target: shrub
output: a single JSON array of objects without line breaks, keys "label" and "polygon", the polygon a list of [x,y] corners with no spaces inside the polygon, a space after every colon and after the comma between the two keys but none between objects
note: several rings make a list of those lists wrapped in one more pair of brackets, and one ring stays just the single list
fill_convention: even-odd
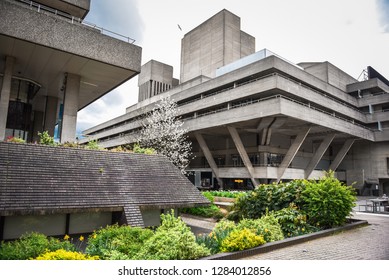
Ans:
[{"label": "shrub", "polygon": [[199,244],[203,244],[209,249],[212,254],[220,253],[222,241],[230,234],[230,232],[234,230],[236,226],[234,222],[226,220],[223,220],[216,224],[212,231],[209,235],[201,235],[197,236],[196,241]]},{"label": "shrub", "polygon": [[199,207],[188,208],[182,209],[182,213],[185,213],[197,216],[205,217],[210,218],[220,219],[224,216],[220,209],[215,205],[213,204],[209,206]]},{"label": "shrub", "polygon": [[137,254],[147,240],[153,235],[153,231],[149,229],[143,229],[138,227],[124,226],[120,226],[114,225],[108,226],[93,233],[89,237],[87,246],[85,252],[91,255],[99,256],[100,259],[131,259]]},{"label": "shrub", "polygon": [[5,260],[23,260],[32,259],[37,257],[47,251],[55,251],[59,249],[63,249],[69,251],[74,251],[76,250],[73,244],[68,241],[62,241],[56,238],[49,238],[42,234],[33,232],[23,235],[18,239],[14,241],[6,242],[2,241],[0,248],[0,259]]},{"label": "shrub", "polygon": [[133,152],[135,153],[146,154],[150,155],[152,154],[156,154],[156,151],[152,148],[144,148],[140,147],[140,145],[139,144],[135,144],[133,148]]},{"label": "shrub", "polygon": [[203,194],[208,193],[213,196],[220,197],[233,198],[237,198],[245,193],[246,192],[240,191],[206,191],[208,192],[203,192]]},{"label": "shrub", "polygon": [[275,217],[271,215],[266,215],[258,219],[245,219],[241,220],[237,226],[237,229],[241,229],[246,228],[251,230],[258,235],[262,235],[266,242],[271,242],[280,240],[285,239],[280,225]]},{"label": "shrub", "polygon": [[38,132],[39,140],[40,138],[39,143],[43,145],[55,146],[56,144],[54,140],[54,137],[51,137],[48,132],[49,131],[44,131],[42,132]]},{"label": "shrub", "polygon": [[356,197],[355,192],[351,186],[346,186],[334,177],[334,172],[330,171],[322,179],[315,181],[308,181],[305,188],[302,193],[303,204],[302,209],[307,215],[309,223],[315,226],[319,226],[323,228],[329,228],[342,225],[346,222],[347,218],[355,205]]},{"label": "shrub", "polygon": [[[182,213],[185,213],[197,216],[205,217],[209,218],[211,217],[216,219],[220,219],[224,217],[223,213],[222,212],[216,205],[212,204],[210,206],[197,207],[187,208],[182,209]],[[214,197],[209,193],[211,192],[203,192],[202,194],[212,203],[214,202]]]},{"label": "shrub", "polygon": [[85,149],[94,150],[104,150],[104,148],[103,148],[99,145],[97,140],[94,140],[90,141],[86,144]]},{"label": "shrub", "polygon": [[79,252],[75,252],[67,251],[63,249],[59,249],[53,252],[48,252],[44,253],[36,258],[36,260],[99,260],[98,256],[89,256],[85,254]]},{"label": "shrub", "polygon": [[283,233],[285,237],[291,237],[309,233],[317,231],[318,229],[308,224],[306,215],[300,210],[297,208],[295,204],[291,203],[289,207],[270,213],[275,217],[276,217],[281,227]]},{"label": "shrub", "polygon": [[302,203],[300,198],[302,190],[305,188],[306,180],[296,180],[286,183],[272,184],[259,186],[254,190],[246,193],[238,197],[233,210],[229,218],[237,221],[243,218],[257,219],[269,211],[276,211],[287,207],[292,202],[298,204]]},{"label": "shrub", "polygon": [[18,137],[9,136],[11,137],[7,137],[6,142],[19,143],[25,143],[27,142],[23,139]]},{"label": "shrub", "polygon": [[156,230],[154,235],[149,239],[148,239],[135,257],[136,259],[145,260],[180,260],[197,259],[201,257],[209,255],[210,251],[203,245],[199,245],[196,241],[195,237],[188,226],[179,218],[174,217],[174,210],[171,214],[161,215],[162,224]]},{"label": "shrub", "polygon": [[221,251],[224,252],[228,252],[239,251],[259,246],[260,245],[265,244],[266,242],[263,237],[264,236],[259,236],[252,231],[252,230],[245,228],[239,230],[238,229],[234,230],[224,239],[223,240],[221,246]]}]

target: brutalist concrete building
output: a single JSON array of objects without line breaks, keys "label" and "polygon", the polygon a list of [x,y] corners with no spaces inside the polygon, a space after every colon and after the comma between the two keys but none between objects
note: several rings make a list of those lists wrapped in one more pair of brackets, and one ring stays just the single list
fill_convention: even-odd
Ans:
[{"label": "brutalist concrete building", "polygon": [[37,133],[46,130],[53,136],[56,128],[61,142],[75,141],[76,130],[77,112],[81,109],[139,73],[141,69],[141,48],[135,45],[133,39],[105,30],[83,20],[89,11],[90,0],[38,0],[34,1],[16,0],[1,0],[0,6],[0,141],[12,136],[23,138],[29,142],[37,140]]},{"label": "brutalist concrete building", "polygon": [[182,41],[180,81],[174,80],[170,66],[156,61],[151,61],[143,66],[139,79],[139,102],[127,109],[124,115],[84,131],[87,136],[83,143],[95,138],[105,147],[113,147],[134,142],[135,137],[145,113],[153,108],[162,97],[169,96],[177,102],[196,156],[189,166],[190,178],[197,187],[250,188],[260,183],[301,178],[319,178],[327,170],[334,170],[339,179],[356,187],[362,193],[376,195],[389,192],[389,81],[372,67],[367,66],[365,78],[359,81],[329,62],[305,62],[294,64],[269,50],[255,51],[255,39],[240,29],[240,18],[227,10],[218,13],[185,35]]}]

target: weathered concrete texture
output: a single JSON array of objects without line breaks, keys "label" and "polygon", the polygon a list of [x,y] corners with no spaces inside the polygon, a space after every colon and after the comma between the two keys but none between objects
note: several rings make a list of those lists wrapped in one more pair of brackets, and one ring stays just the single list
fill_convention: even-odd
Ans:
[{"label": "weathered concrete texture", "polygon": [[181,47],[181,75],[180,79],[182,83],[201,75],[204,75],[212,78],[215,77],[215,72],[217,68],[223,66],[255,51],[255,39],[246,33],[242,33],[240,29],[240,18],[225,9],[218,13],[197,27],[186,34],[182,40]]},{"label": "weathered concrete texture", "polygon": [[75,17],[82,18],[86,16],[89,11],[90,7],[90,0],[37,0],[33,1],[55,9],[69,14]]},{"label": "weathered concrete texture", "polygon": [[39,13],[22,4],[5,0],[0,2],[0,33],[9,36],[52,48],[89,58],[126,69],[140,72],[141,58],[141,48],[135,45],[101,34],[98,30],[76,23],[72,23],[68,20],[43,11]]},{"label": "weathered concrete texture", "polygon": [[139,102],[159,94],[170,89],[173,85],[173,67],[169,65],[153,60],[152,60],[144,64],[141,68],[141,72],[138,78],[138,83],[139,89],[138,100]]}]

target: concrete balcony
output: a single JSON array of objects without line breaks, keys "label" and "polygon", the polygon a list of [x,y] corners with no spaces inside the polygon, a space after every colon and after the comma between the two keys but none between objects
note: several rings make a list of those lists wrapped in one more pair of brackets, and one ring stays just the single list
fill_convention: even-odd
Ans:
[{"label": "concrete balcony", "polygon": [[[133,44],[101,33],[101,29],[90,27],[68,18],[57,15],[44,9],[38,10],[18,1],[2,0],[0,5],[0,55],[15,57],[14,73],[37,82],[42,85],[41,94],[50,95],[57,97],[63,82],[64,73],[71,73],[81,77],[81,82],[79,98],[79,110],[111,90],[139,73],[141,68],[141,48]],[[0,61],[0,69],[4,69],[4,62]]]}]

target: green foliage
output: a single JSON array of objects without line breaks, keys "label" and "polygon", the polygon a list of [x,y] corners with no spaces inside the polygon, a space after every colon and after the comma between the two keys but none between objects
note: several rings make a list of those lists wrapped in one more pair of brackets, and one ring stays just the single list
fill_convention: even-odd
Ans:
[{"label": "green foliage", "polygon": [[16,137],[10,136],[12,137],[8,137],[6,140],[6,142],[19,143],[25,143],[27,142],[23,139],[18,137]]},{"label": "green foliage", "polygon": [[224,252],[228,252],[239,251],[259,246],[260,245],[265,244],[266,242],[263,237],[258,235],[253,231],[249,229],[245,228],[241,229],[238,229],[234,230],[224,239],[223,240],[221,244],[221,251]]},{"label": "green foliage", "polygon": [[205,195],[205,194],[209,194],[214,197],[218,197],[235,198],[239,198],[237,197],[241,196],[246,192],[240,191],[207,191],[202,193]]},{"label": "green foliage", "polygon": [[280,210],[270,213],[275,217],[276,217],[282,229],[282,231],[285,237],[291,237],[305,234],[317,231],[318,229],[308,224],[306,215],[300,210],[299,210],[295,204],[291,203],[288,208],[284,208]]},{"label": "green foliage", "polygon": [[150,155],[152,154],[156,154],[155,149],[151,148],[144,148],[140,147],[140,145],[139,144],[135,144],[133,148],[133,152],[135,153],[146,154]]},{"label": "green foliage", "polygon": [[94,150],[104,150],[104,148],[100,147],[97,140],[91,140],[93,141],[89,141],[85,146],[85,149]]},{"label": "green foliage", "polygon": [[200,244],[204,244],[210,251],[213,254],[219,253],[221,250],[221,245],[223,240],[234,230],[236,226],[234,222],[226,220],[222,220],[216,224],[212,231],[209,235],[201,235],[197,236],[196,241],[196,242]]},{"label": "green foliage", "polygon": [[174,210],[171,214],[161,215],[162,224],[156,230],[154,235],[146,241],[144,245],[140,250],[139,254],[137,254],[136,259],[147,260],[180,260],[197,259],[201,257],[209,255],[210,251],[203,245],[199,245],[196,241],[195,237],[188,226],[179,218],[174,217]]},{"label": "green foliage", "polygon": [[258,219],[244,219],[239,222],[236,228],[239,230],[246,228],[252,230],[256,234],[262,236],[266,242],[272,242],[284,239],[284,236],[281,227],[276,218],[272,215],[265,215]]},{"label": "green foliage", "polygon": [[137,227],[110,225],[91,234],[88,239],[88,243],[85,252],[91,255],[99,256],[100,259],[131,259],[137,254],[144,244],[154,233],[150,230]]},{"label": "green foliage", "polygon": [[44,253],[36,258],[34,259],[37,260],[97,260],[100,258],[97,256],[89,256],[85,254],[79,252],[75,252],[67,251],[63,249],[59,249],[53,252],[48,252]]},{"label": "green foliage", "polygon": [[56,146],[56,144],[54,140],[54,137],[51,137],[48,132],[49,131],[45,131],[41,132],[38,132],[39,140],[39,144],[51,146]]},{"label": "green foliage", "polygon": [[233,212],[230,217],[231,219],[238,220],[245,218],[255,219],[265,215],[267,211],[276,211],[287,207],[292,202],[299,204],[301,201],[301,191],[305,188],[306,180],[296,180],[285,183],[262,185],[258,186],[255,190],[251,191],[239,196],[234,206]]},{"label": "green foliage", "polygon": [[42,234],[33,232],[23,235],[18,239],[14,241],[6,242],[2,241],[0,248],[0,260],[25,260],[37,258],[40,255],[48,251],[55,251],[59,249],[63,249],[67,251],[74,251],[76,250],[73,244],[68,241],[62,241],[56,238],[49,238]]},{"label": "green foliage", "polygon": [[356,195],[352,186],[347,186],[334,177],[334,172],[330,171],[326,176],[319,180],[315,181],[306,181],[306,186],[302,193],[302,198],[303,202],[302,209],[307,215],[309,223],[315,226],[319,226],[322,228],[329,228],[342,225],[346,222],[347,218],[355,205]]},{"label": "green foliage", "polygon": [[78,143],[74,142],[66,142],[60,145],[61,146],[67,148],[80,148],[80,145]]},{"label": "green foliage", "polygon": [[[210,218],[220,219],[224,216],[220,209],[216,206],[216,205],[212,204],[210,206],[197,207],[187,208],[182,209],[182,213],[185,213],[197,216],[205,217]],[[203,195],[212,203],[214,202],[214,197],[208,192],[202,192]]]},{"label": "green foliage", "polygon": [[199,207],[186,208],[182,209],[182,213],[190,214],[192,215],[210,218],[220,219],[223,218],[223,214],[219,208],[215,205],[213,204],[209,206]]}]

